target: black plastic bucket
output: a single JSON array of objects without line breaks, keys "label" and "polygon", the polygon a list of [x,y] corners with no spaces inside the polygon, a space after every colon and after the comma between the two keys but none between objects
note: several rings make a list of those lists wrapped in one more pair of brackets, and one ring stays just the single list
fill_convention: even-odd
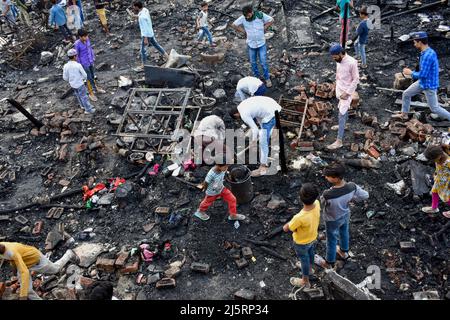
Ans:
[{"label": "black plastic bucket", "polygon": [[251,179],[251,172],[249,168],[243,165],[234,165],[230,166],[229,173],[226,177],[226,180],[230,187],[230,190],[236,198],[238,204],[242,204],[250,202],[254,196],[253,187]]}]

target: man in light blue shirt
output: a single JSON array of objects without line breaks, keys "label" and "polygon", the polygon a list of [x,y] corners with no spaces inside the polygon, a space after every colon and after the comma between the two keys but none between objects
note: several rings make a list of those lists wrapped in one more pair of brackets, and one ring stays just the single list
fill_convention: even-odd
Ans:
[{"label": "man in light blue shirt", "polygon": [[67,18],[64,10],[58,3],[57,5],[57,0],[51,0],[52,6],[49,12],[49,26],[52,27],[54,26],[55,30],[60,30],[64,37],[66,41],[70,41],[71,40],[75,41],[76,40],[67,26]]},{"label": "man in light blue shirt", "polygon": [[141,52],[142,64],[141,68],[143,69],[145,63],[147,59],[147,54],[146,47],[150,45],[150,44],[154,46],[166,59],[168,59],[168,55],[164,49],[159,45],[155,38],[150,15],[148,9],[143,7],[142,1],[137,1],[133,3],[133,9],[136,14],[138,14],[138,18],[141,34],[142,39],[141,46]]},{"label": "man in light blue shirt", "polygon": [[13,4],[12,4],[11,0],[0,0],[0,10],[1,14],[0,16],[5,17],[9,22],[14,24],[16,23],[16,19],[13,13],[12,8]]},{"label": "man in light blue shirt", "polygon": [[255,77],[259,78],[260,75],[257,61],[258,57],[264,73],[264,78],[266,81],[266,86],[271,88],[272,84],[270,78],[267,60],[267,50],[265,37],[264,35],[266,30],[273,24],[274,20],[273,18],[261,12],[255,10],[250,6],[245,6],[242,11],[243,15],[240,17],[232,24],[232,28],[239,32],[243,33],[247,35],[247,42],[249,53],[249,57],[253,72]]}]

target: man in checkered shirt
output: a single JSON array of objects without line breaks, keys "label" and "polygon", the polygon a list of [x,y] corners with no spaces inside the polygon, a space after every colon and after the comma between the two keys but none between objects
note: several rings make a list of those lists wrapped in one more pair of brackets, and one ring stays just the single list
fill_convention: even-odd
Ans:
[{"label": "man in checkered shirt", "polygon": [[414,32],[411,36],[414,42],[414,46],[421,51],[420,64],[419,62],[420,71],[413,71],[408,68],[403,68],[403,75],[411,75],[415,82],[403,92],[402,101],[402,109],[401,118],[407,121],[410,108],[411,98],[416,95],[423,92],[425,94],[427,102],[432,112],[438,115],[439,117],[450,121],[450,112],[439,106],[437,94],[437,90],[439,87],[439,64],[436,52],[428,46],[428,37],[426,32]]}]

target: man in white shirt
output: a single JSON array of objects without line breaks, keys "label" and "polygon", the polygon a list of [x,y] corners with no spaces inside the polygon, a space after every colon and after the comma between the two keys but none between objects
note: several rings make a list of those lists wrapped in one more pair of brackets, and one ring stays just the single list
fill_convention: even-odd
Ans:
[{"label": "man in white shirt", "polygon": [[240,102],[241,102],[248,98],[252,96],[260,96],[264,95],[267,89],[263,82],[258,78],[249,76],[243,78],[239,80],[237,84],[235,98]]},{"label": "man in white shirt", "polygon": [[67,54],[70,60],[70,61],[65,64],[63,68],[63,79],[69,83],[73,90],[75,95],[79,101],[80,105],[85,111],[85,113],[94,113],[95,109],[91,105],[88,98],[87,89],[84,83],[87,79],[87,75],[81,64],[77,63],[77,51],[73,48],[68,51]]},{"label": "man in white shirt", "polygon": [[253,70],[254,76],[259,78],[260,75],[257,61],[258,57],[264,73],[264,78],[266,81],[266,86],[270,88],[272,85],[270,78],[267,60],[267,50],[265,36],[265,31],[273,24],[274,19],[268,15],[253,9],[252,6],[245,6],[242,11],[243,15],[236,20],[234,22],[231,27],[237,31],[247,35],[247,41],[250,62]]},{"label": "man in white shirt", "polygon": [[142,64],[139,69],[143,69],[147,59],[147,54],[146,47],[150,45],[150,44],[154,46],[167,60],[169,56],[163,48],[162,48],[156,40],[152,25],[150,14],[148,9],[143,7],[142,1],[135,1],[133,4],[133,8],[134,12],[138,14],[138,18],[141,35],[142,39],[141,44],[141,54]]},{"label": "man in white shirt", "polygon": [[[280,112],[282,108],[275,100],[269,97],[261,96],[255,96],[247,99],[242,102],[236,107],[231,110],[230,115],[235,118],[241,118],[251,129],[252,133],[252,137],[250,145],[250,149],[253,149],[256,145],[259,135],[260,147],[260,167],[256,170],[252,171],[252,176],[255,177],[265,175],[268,170],[268,160],[269,148],[272,131],[275,125],[275,111]],[[255,118],[261,126],[261,130],[259,130],[254,120]]]}]

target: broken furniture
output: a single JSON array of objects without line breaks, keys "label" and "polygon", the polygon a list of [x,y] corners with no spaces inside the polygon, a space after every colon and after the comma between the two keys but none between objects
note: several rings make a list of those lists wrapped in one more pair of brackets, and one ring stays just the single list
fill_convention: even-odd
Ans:
[{"label": "broken furniture", "polygon": [[178,137],[188,138],[180,135],[185,125],[187,128],[190,122],[195,123],[199,116],[202,107],[192,106],[188,106],[191,89],[187,88],[173,89],[157,89],[133,88],[127,100],[128,101],[120,124],[115,135],[119,136],[126,147],[133,152],[130,156],[134,159],[144,158],[146,152],[150,152],[162,154],[167,154],[172,153],[178,141]]}]

